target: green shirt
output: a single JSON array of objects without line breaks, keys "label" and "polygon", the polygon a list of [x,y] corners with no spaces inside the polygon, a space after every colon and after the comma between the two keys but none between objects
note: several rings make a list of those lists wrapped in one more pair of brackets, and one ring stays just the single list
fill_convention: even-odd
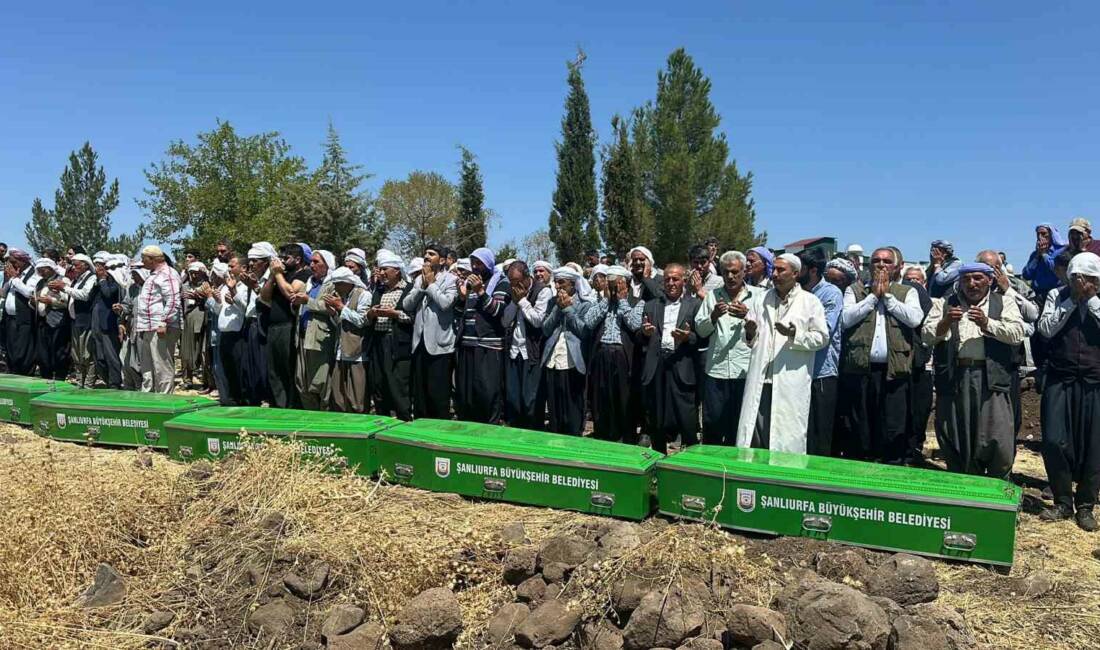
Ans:
[{"label": "green shirt", "polygon": [[[745,320],[728,313],[720,317],[716,323],[711,321],[711,315],[718,301],[733,302],[723,285],[708,293],[696,315],[695,324],[698,335],[702,337],[709,337],[707,350],[700,352],[704,355],[706,375],[716,379],[740,379],[746,376],[751,354],[751,350],[745,339]],[[761,288],[744,285],[738,299],[748,307],[750,312],[763,300],[766,290]]]}]

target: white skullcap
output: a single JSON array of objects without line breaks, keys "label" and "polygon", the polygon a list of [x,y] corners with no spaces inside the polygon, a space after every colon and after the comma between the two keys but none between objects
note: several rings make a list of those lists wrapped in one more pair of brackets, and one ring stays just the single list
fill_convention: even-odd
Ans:
[{"label": "white skullcap", "polygon": [[49,268],[54,269],[55,273],[59,272],[59,268],[55,262],[49,258],[43,257],[35,260],[34,265],[35,269],[45,268]]},{"label": "white skullcap", "polygon": [[[93,265],[93,260],[84,254],[74,254],[71,258],[71,262],[75,262],[79,261],[84,263],[90,267]],[[98,259],[95,261],[100,262]]]},{"label": "white skullcap", "polygon": [[225,279],[228,276],[229,268],[228,264],[220,261],[214,261],[211,267],[211,275]]},{"label": "white skullcap", "polygon": [[380,261],[384,259],[390,260],[394,257],[398,257],[400,259],[394,252],[384,248],[379,248],[376,253],[376,265],[381,267]]},{"label": "white skullcap", "polygon": [[248,259],[259,260],[269,260],[278,257],[278,253],[272,244],[265,241],[260,241],[252,244],[247,254]]},{"label": "white skullcap", "polygon": [[455,265],[457,269],[463,270],[468,272],[472,272],[472,267],[471,262],[469,257],[457,259]]},{"label": "white skullcap", "polygon": [[628,255],[628,259],[636,252],[641,252],[647,259],[651,264],[655,263],[653,255],[651,251],[647,247],[643,246],[636,246],[629,251]]},{"label": "white skullcap", "polygon": [[128,265],[130,261],[126,255],[122,254],[115,254],[110,256],[110,259],[107,265],[112,268],[117,268],[123,266]]},{"label": "white skullcap", "polygon": [[356,274],[346,267],[341,266],[334,269],[328,276],[328,282],[333,283],[344,283],[351,284],[360,288],[365,288],[365,286],[360,278]]},{"label": "white skullcap", "polygon": [[607,268],[606,275],[609,277],[613,277],[630,278],[632,275],[628,269],[620,265],[612,265]]},{"label": "white skullcap", "polygon": [[552,273],[553,272],[553,268],[549,262],[543,260],[539,260],[533,263],[532,269],[537,269],[542,268]]},{"label": "white skullcap", "polygon": [[792,266],[793,271],[796,273],[800,272],[802,265],[801,260],[795,255],[790,253],[786,253],[778,256],[778,259],[785,261]]},{"label": "white skullcap", "polygon": [[147,245],[141,249],[141,256],[160,257],[164,257],[165,255],[163,251],[159,246],[155,245]]},{"label": "white skullcap", "polygon": [[569,267],[575,270],[579,274],[583,276],[583,268],[578,263],[574,262],[568,262],[563,266]]},{"label": "white skullcap", "polygon": [[[105,264],[110,255],[107,251],[100,250],[96,252],[92,257],[92,261],[95,263],[103,263]],[[75,254],[72,259],[76,259]]]},{"label": "white skullcap", "polygon": [[199,261],[196,261],[189,264],[187,268],[187,272],[200,272],[205,274],[208,273],[208,269],[205,264]]},{"label": "white skullcap", "polygon": [[409,275],[421,272],[424,266],[424,259],[421,257],[415,257],[410,260],[407,271],[408,270]]},{"label": "white skullcap", "polygon": [[1100,256],[1090,252],[1083,252],[1074,256],[1069,263],[1068,268],[1068,275],[1081,275],[1100,278]]},{"label": "white skullcap", "polygon": [[364,250],[360,248],[352,248],[345,252],[344,261],[351,261],[364,268],[368,266],[366,259],[366,255]]},{"label": "white skullcap", "polygon": [[403,268],[403,263],[401,257],[392,252],[381,248],[376,256],[376,263],[379,268]]},{"label": "white skullcap", "polygon": [[594,275],[601,274],[606,276],[609,268],[609,266],[601,263],[602,264],[597,264],[592,267],[591,273],[594,277]]}]

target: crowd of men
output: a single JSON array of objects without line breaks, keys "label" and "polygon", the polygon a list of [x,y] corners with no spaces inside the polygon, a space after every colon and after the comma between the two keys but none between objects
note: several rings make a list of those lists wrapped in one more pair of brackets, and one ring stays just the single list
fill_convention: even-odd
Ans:
[{"label": "crowd of men", "polygon": [[829,260],[819,249],[777,255],[765,247],[720,253],[714,238],[687,251],[687,261],[658,268],[648,248],[634,247],[621,263],[591,252],[583,265],[496,259],[487,247],[464,256],[435,243],[407,262],[389,250],[350,249],[341,256],[300,243],[256,242],[243,252],[222,241],[208,267],[199,251],[186,251],[178,267],[164,249],[146,245],[137,259],[101,251],[90,256],[79,246],[38,256],[4,246],[2,338],[7,372],[76,381],[80,385],[169,393],[177,386],[176,354],[184,387],[197,379],[224,404],[388,414],[401,418],[454,418],[582,436],[589,418],[596,438],[650,446],[661,452],[702,442],[920,466],[930,417],[949,471],[1009,479],[1021,420],[1020,385],[1022,370],[1034,367],[1041,398],[1042,450],[1055,503],[1041,514],[1047,520],[1074,518],[1084,530],[1097,530],[1093,510],[1100,486],[1100,252],[1086,219],[1074,219],[1066,240],[1052,223],[1035,227],[1036,246],[1019,278],[995,250],[982,250],[965,263],[946,240],[931,242],[929,266],[905,265],[898,247],[878,247],[866,259],[858,244]]}]

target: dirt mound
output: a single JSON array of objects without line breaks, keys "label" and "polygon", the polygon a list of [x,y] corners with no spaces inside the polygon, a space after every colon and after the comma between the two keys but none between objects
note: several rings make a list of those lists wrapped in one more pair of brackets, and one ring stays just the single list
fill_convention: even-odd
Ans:
[{"label": "dirt mound", "polygon": [[[158,456],[152,466],[135,462],[136,452],[103,450],[49,442],[16,427],[0,426],[0,495],[0,629],[8,647],[204,647],[378,647],[419,636],[464,647],[484,647],[514,636],[525,646],[588,647],[590,640],[639,646],[653,637],[702,648],[784,628],[769,611],[776,596],[807,579],[800,606],[790,610],[791,632],[812,639],[816,603],[845,586],[869,595],[865,616],[877,640],[885,619],[899,638],[971,638],[991,647],[1032,648],[1089,648],[1100,635],[1100,563],[1090,555],[1097,540],[1068,523],[1042,524],[1032,514],[1021,514],[1016,565],[1010,577],[970,565],[932,562],[939,588],[931,604],[902,605],[873,593],[871,576],[893,570],[894,556],[833,545],[809,540],[748,538],[700,525],[670,523],[659,518],[632,524],[572,513],[474,501],[378,483],[302,463],[296,449],[275,444],[197,472]],[[1043,476],[1036,454],[1022,449],[1016,470],[1029,477]],[[520,607],[516,586],[535,579],[544,586]],[[438,587],[453,593],[458,611],[438,591],[418,602],[415,597]],[[677,611],[676,626],[652,613],[664,608]],[[111,595],[88,605],[87,593]]]}]

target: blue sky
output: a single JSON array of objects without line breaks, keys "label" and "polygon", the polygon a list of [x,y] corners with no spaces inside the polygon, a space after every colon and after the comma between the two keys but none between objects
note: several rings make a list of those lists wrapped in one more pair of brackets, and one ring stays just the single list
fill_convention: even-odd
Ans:
[{"label": "blue sky", "polygon": [[244,133],[277,130],[313,165],[318,161],[327,122],[333,120],[352,159],[374,173],[370,188],[419,168],[457,177],[458,143],[476,152],[483,168],[487,204],[503,217],[490,239],[495,245],[544,226],[554,185],[555,151],[566,88],[566,64],[579,44],[588,52],[585,77],[600,142],[608,139],[610,117],[654,97],[656,73],[672,50],[683,45],[713,82],[712,96],[739,167],[754,172],[758,222],[774,247],[811,235],[835,234],[842,243],[899,244],[909,257],[921,257],[931,238],[951,238],[964,258],[985,247],[1002,248],[1020,268],[1033,245],[1032,226],[1048,219],[1064,226],[1076,214],[1100,221],[1100,2],[651,2],[254,3],[108,3],[9,3],[0,13],[0,237],[18,245],[35,195],[51,201],[68,152],[90,139],[110,175],[120,179],[123,201],[115,216],[116,229],[130,229],[143,218],[134,201],[145,186],[142,170],[161,157],[171,139],[189,140],[224,118]]}]

